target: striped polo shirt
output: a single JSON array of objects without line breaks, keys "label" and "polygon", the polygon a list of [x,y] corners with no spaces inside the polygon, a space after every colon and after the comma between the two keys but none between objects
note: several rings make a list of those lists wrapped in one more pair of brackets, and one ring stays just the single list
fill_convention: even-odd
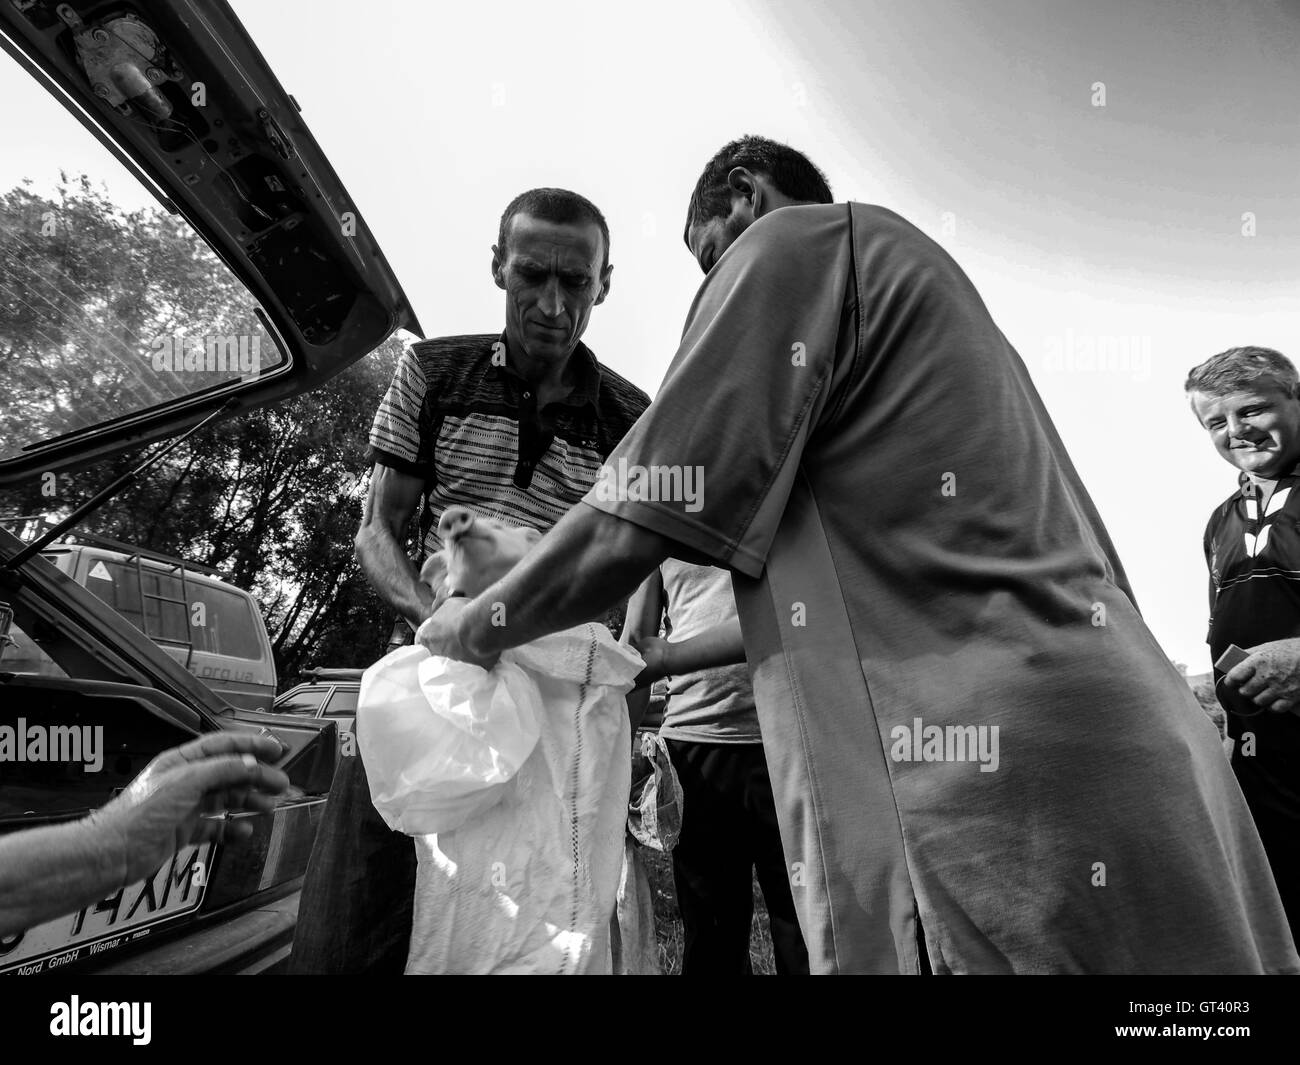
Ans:
[{"label": "striped polo shirt", "polygon": [[436,526],[447,506],[461,505],[478,514],[546,531],[594,485],[602,463],[649,404],[649,396],[600,362],[582,342],[570,357],[576,380],[572,394],[539,410],[533,385],[506,366],[506,336],[486,334],[435,338],[407,345],[372,424],[368,460],[424,479],[425,501],[420,523],[423,534],[421,558],[442,547]]}]

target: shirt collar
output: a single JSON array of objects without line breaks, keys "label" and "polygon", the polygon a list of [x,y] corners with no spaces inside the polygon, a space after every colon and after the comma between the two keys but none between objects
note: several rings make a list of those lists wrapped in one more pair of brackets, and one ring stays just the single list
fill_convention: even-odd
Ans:
[{"label": "shirt collar", "polygon": [[[1245,499],[1254,495],[1253,488],[1256,483],[1246,471],[1240,471],[1238,476],[1239,492]],[[1300,478],[1300,464],[1298,464],[1289,471],[1276,478],[1264,479],[1276,484],[1295,478]]]},{"label": "shirt collar", "polygon": [[[602,379],[601,368],[594,355],[586,345],[579,341],[569,359],[569,368],[575,373],[575,383],[573,389],[563,402],[565,406],[579,407],[590,404],[598,416],[600,412],[599,401]],[[509,345],[504,330],[498,339],[507,349],[507,362],[497,368],[507,376],[517,382],[525,381],[509,365],[508,359]]]}]

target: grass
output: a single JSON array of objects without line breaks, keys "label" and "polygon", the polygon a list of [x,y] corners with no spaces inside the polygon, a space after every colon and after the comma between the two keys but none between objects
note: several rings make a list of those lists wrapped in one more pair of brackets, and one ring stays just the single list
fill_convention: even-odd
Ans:
[{"label": "grass", "polygon": [[[683,928],[677,904],[673,878],[671,856],[644,847],[641,852],[645,859],[654,906],[656,933],[661,971],[667,975],[680,975],[683,946]],[[750,941],[750,958],[753,971],[756,975],[775,975],[772,944],[767,913],[756,878],[753,883],[754,913]]]}]

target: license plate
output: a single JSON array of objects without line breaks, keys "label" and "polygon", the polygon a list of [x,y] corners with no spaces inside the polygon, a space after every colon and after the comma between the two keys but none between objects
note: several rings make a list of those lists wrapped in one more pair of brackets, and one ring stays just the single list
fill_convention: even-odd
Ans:
[{"label": "license plate", "polygon": [[150,876],[74,913],[45,923],[12,936],[0,938],[0,974],[25,975],[56,971],[69,964],[110,951],[148,936],[156,926],[196,910],[201,905],[215,843],[203,843],[182,849]]}]

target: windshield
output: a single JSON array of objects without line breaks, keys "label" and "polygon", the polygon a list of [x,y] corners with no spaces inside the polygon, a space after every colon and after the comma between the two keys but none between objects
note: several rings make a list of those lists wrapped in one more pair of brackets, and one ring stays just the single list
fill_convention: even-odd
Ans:
[{"label": "windshield", "polygon": [[[5,401],[0,408],[0,461],[12,459],[43,443],[267,373],[286,361],[261,323],[248,292],[181,216],[169,214],[124,167],[52,97],[33,89],[31,77],[0,52],[0,94],[23,105],[6,111],[5,150],[0,155],[0,364],[3,368]],[[214,180],[199,162],[193,175],[194,182]],[[193,139],[186,127],[178,126],[175,136]]]}]

